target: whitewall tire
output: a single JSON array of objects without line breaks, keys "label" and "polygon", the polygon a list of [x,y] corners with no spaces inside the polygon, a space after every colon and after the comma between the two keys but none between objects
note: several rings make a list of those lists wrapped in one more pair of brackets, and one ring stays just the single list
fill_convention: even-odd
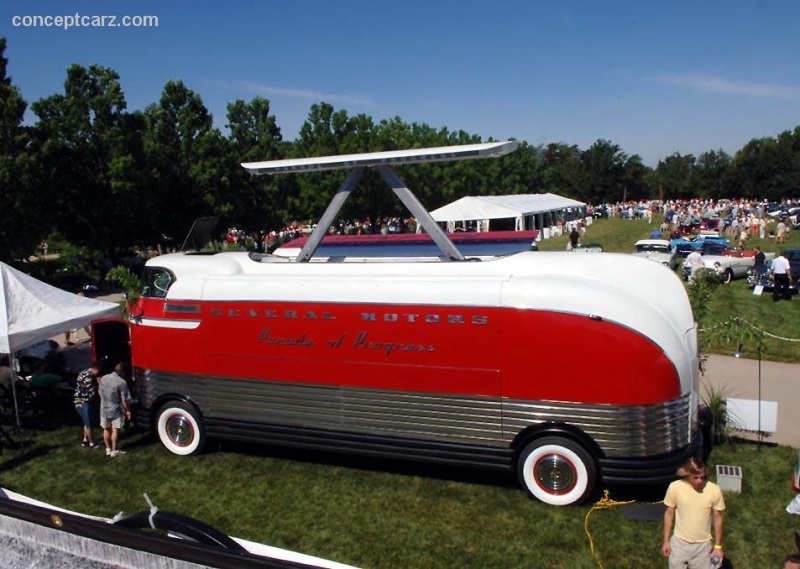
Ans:
[{"label": "whitewall tire", "polygon": [[203,426],[194,409],[186,403],[175,401],[166,404],[159,410],[157,420],[157,434],[162,444],[171,452],[178,455],[189,455],[201,453],[205,440]]},{"label": "whitewall tire", "polygon": [[578,504],[584,501],[593,493],[596,480],[596,466],[592,457],[581,445],[566,438],[550,436],[535,440],[527,445],[520,454],[517,463],[517,473],[520,484],[535,498],[547,504],[559,506]]}]

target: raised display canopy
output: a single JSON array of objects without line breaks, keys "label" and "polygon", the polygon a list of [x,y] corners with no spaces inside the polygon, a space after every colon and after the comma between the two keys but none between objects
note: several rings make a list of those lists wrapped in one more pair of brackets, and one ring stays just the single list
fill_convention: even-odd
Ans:
[{"label": "raised display canopy", "polygon": [[452,161],[496,157],[504,156],[518,148],[518,141],[501,141],[476,144],[367,153],[307,158],[244,163],[241,165],[253,175],[317,171],[400,164]]},{"label": "raised display canopy", "polygon": [[361,177],[366,167],[374,167],[424,230],[429,234],[447,260],[464,261],[465,257],[432,218],[430,214],[390,167],[396,164],[411,164],[462,160],[482,158],[501,157],[515,150],[518,146],[518,141],[503,141],[476,144],[344,155],[245,163],[241,165],[253,175],[323,171],[349,168],[350,173],[334,196],[297,257],[296,262],[308,262],[342,209],[345,202]]}]

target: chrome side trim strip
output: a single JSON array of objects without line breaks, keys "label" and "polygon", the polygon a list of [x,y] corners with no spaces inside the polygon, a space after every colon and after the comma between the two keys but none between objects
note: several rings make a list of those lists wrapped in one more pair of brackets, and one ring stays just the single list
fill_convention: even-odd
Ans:
[{"label": "chrome side trim strip", "polygon": [[483,445],[500,448],[508,448],[520,432],[533,425],[549,422],[573,425],[589,435],[607,456],[644,457],[668,453],[689,445],[690,406],[688,394],[668,403],[654,405],[620,406],[540,401],[517,401],[500,398],[475,397],[289,383],[285,382],[185,376],[149,370],[137,370],[139,397],[145,408],[151,408],[161,395],[173,393],[189,397],[208,419],[242,421],[386,436]]},{"label": "chrome side trim strip", "polygon": [[179,304],[167,302],[164,306],[164,313],[191,314],[201,314],[201,306],[198,304]]},{"label": "chrome side trim strip", "polygon": [[168,328],[193,330],[198,328],[201,322],[198,320],[184,320],[158,319],[148,318],[144,317],[136,320],[137,325],[153,327]]}]

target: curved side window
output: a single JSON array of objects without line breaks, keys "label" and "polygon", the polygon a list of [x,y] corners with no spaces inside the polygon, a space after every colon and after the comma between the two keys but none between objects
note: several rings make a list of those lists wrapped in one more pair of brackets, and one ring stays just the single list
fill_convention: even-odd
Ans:
[{"label": "curved side window", "polygon": [[174,275],[166,269],[157,267],[145,267],[143,274],[143,282],[142,297],[165,298],[170,287],[175,281]]}]

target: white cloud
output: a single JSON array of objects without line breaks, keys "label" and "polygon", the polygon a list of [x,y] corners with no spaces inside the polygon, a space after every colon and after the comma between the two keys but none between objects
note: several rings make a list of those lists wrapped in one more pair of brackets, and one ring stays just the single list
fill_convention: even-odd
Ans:
[{"label": "white cloud", "polygon": [[355,94],[346,94],[326,93],[307,89],[291,88],[283,88],[251,82],[239,82],[234,85],[242,90],[270,98],[292,99],[315,102],[323,102],[342,104],[356,105],[370,107],[376,105],[373,101],[367,97]]},{"label": "white cloud", "polygon": [[792,100],[800,100],[800,87],[783,86],[765,83],[753,83],[737,82],[722,78],[706,75],[667,75],[657,78],[658,82],[688,87],[699,91],[737,95],[745,95],[757,97],[772,98]]}]

